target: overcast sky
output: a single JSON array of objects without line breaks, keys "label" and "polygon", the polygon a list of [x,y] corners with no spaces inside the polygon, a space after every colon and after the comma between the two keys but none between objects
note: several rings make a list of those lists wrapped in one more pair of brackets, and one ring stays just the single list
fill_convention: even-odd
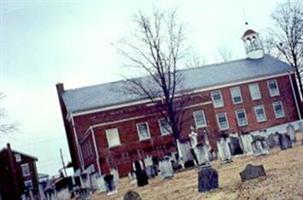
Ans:
[{"label": "overcast sky", "polygon": [[[232,52],[234,59],[245,57],[241,37],[246,28],[253,28],[262,35],[270,25],[270,15],[277,4],[282,1],[272,0],[183,0],[159,0],[155,1],[139,0],[106,0],[84,1],[50,0],[46,1],[32,0],[0,0],[1,29],[1,63],[0,80],[1,90],[7,95],[1,106],[5,106],[9,120],[18,122],[20,133],[8,136],[0,136],[0,149],[9,141],[13,148],[38,157],[38,172],[54,174],[61,165],[59,153],[59,148],[62,148],[66,161],[70,161],[66,138],[55,88],[56,82],[63,82],[66,88],[72,88],[121,79],[121,67],[124,63],[113,44],[130,33],[133,27],[132,17],[139,9],[149,13],[153,8],[170,9],[177,8],[179,19],[187,24],[187,33],[188,41],[194,48],[198,56],[210,63],[218,61],[218,48],[225,48]],[[249,26],[244,25],[245,21],[249,21]]]}]

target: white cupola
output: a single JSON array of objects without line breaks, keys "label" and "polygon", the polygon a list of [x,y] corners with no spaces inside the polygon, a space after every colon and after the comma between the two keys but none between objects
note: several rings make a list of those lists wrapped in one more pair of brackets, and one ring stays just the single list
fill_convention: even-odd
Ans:
[{"label": "white cupola", "polygon": [[247,57],[251,59],[260,59],[264,57],[264,50],[263,45],[258,33],[251,29],[249,29],[245,31],[242,37],[243,43],[244,41],[244,46],[246,51]]}]

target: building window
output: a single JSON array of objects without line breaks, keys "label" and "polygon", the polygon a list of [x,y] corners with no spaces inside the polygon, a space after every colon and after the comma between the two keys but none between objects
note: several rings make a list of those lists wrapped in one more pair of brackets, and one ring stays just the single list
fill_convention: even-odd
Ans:
[{"label": "building window", "polygon": [[15,154],[15,158],[16,162],[21,162],[21,155],[19,154]]},{"label": "building window", "polygon": [[142,122],[144,123],[138,123],[137,126],[137,130],[139,138],[139,140],[143,140],[151,138],[150,137],[150,133],[149,129],[148,124],[147,122]]},{"label": "building window", "polygon": [[232,98],[233,103],[236,104],[242,103],[242,99],[240,87],[232,87],[234,88],[230,88],[230,90]]},{"label": "building window", "polygon": [[171,126],[170,126],[167,118],[163,118],[159,119],[159,124],[161,135],[167,135],[171,133],[172,131]]},{"label": "building window", "polygon": [[252,100],[256,100],[261,99],[261,95],[258,83],[253,83],[255,84],[250,84],[249,87],[250,95],[252,99]]},{"label": "building window", "polygon": [[275,115],[276,118],[281,118],[285,116],[282,104],[282,102],[280,101],[276,102],[275,102],[271,105],[273,105],[273,107]]},{"label": "building window", "polygon": [[258,122],[263,122],[267,120],[266,113],[265,115],[265,110],[263,105],[258,105],[260,106],[256,106],[254,107],[256,118]]},{"label": "building window", "polygon": [[277,83],[278,82],[274,79],[272,80],[267,81],[269,92],[271,97],[278,96],[279,94],[279,89]]},{"label": "building window", "polygon": [[33,187],[33,185],[32,180],[28,180],[24,181],[25,188],[28,189],[32,189]]},{"label": "building window", "polygon": [[229,128],[229,125],[226,113],[219,113],[215,116],[217,116],[217,120],[220,130],[225,130]]},{"label": "building window", "polygon": [[206,121],[205,115],[203,110],[197,110],[199,111],[194,111],[193,114],[196,128],[199,128],[207,126]]},{"label": "building window", "polygon": [[111,147],[119,146],[120,144],[120,140],[119,133],[117,128],[112,128],[114,129],[110,129],[106,130],[106,135],[108,146]]},{"label": "building window", "polygon": [[212,101],[214,105],[215,109],[216,108],[224,106],[224,104],[221,92],[220,90],[215,90],[217,91],[212,91],[211,94]]},{"label": "building window", "polygon": [[239,126],[246,126],[248,123],[245,111],[245,109],[242,109],[235,111],[237,120]]},{"label": "building window", "polygon": [[30,170],[29,165],[30,164],[26,163],[21,165],[23,177],[31,176],[30,175]]}]

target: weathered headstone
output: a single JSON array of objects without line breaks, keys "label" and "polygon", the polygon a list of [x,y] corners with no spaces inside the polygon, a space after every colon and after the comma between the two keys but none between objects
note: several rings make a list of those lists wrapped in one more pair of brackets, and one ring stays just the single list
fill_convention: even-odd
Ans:
[{"label": "weathered headstone", "polygon": [[133,169],[136,175],[137,181],[137,185],[140,187],[148,184],[148,178],[144,169],[144,167],[142,161],[138,161],[138,160],[133,163]]},{"label": "weathered headstone", "polygon": [[160,173],[159,174],[162,180],[163,179],[169,178],[173,177],[174,173],[171,161],[170,162],[169,158],[165,157],[162,161],[159,162],[159,169]]},{"label": "weathered headstone", "polygon": [[271,134],[267,136],[266,141],[267,144],[269,148],[273,148],[274,147],[278,144],[276,140],[276,136],[273,134]]},{"label": "weathered headstone", "polygon": [[245,154],[249,155],[253,154],[252,143],[253,139],[251,134],[245,134],[247,135],[242,135],[240,136],[243,146],[243,150]]},{"label": "weathered headstone", "polygon": [[219,158],[220,156],[221,163],[227,163],[232,161],[231,153],[230,150],[229,145],[226,139],[224,138],[220,138],[220,139],[217,143]]},{"label": "weathered headstone", "polygon": [[295,128],[294,127],[292,124],[289,124],[286,129],[287,133],[289,136],[292,142],[296,142]]},{"label": "weathered headstone", "polygon": [[123,200],[142,200],[140,196],[137,192],[133,191],[129,191],[124,195]]},{"label": "weathered headstone", "polygon": [[287,149],[292,147],[291,139],[290,139],[289,135],[285,134],[279,134],[279,141],[280,149],[283,150]]},{"label": "weathered headstone", "polygon": [[198,144],[200,145],[198,145],[194,148],[194,152],[197,158],[198,164],[201,165],[208,163],[209,163],[210,160],[209,155],[209,147],[206,145]]},{"label": "weathered headstone", "polygon": [[203,166],[199,168],[198,175],[198,191],[201,192],[206,192],[219,187],[219,180],[218,173],[215,169],[210,166]]},{"label": "weathered headstone", "polygon": [[243,154],[243,150],[241,146],[240,141],[238,136],[234,137],[236,136],[231,136],[233,137],[229,137],[230,141],[231,153],[233,155]]},{"label": "weathered headstone", "polygon": [[144,160],[145,170],[148,177],[149,178],[154,178],[155,176],[155,172],[153,164],[153,161],[151,156],[147,156]]},{"label": "weathered headstone", "polygon": [[249,180],[264,176],[266,176],[265,170],[263,166],[264,165],[253,166],[255,165],[248,164],[242,172],[240,172],[241,181],[243,182]]},{"label": "weathered headstone", "polygon": [[254,136],[254,141],[252,143],[254,155],[258,156],[259,155],[264,155],[269,153],[268,149],[269,149],[264,137],[260,136]]}]

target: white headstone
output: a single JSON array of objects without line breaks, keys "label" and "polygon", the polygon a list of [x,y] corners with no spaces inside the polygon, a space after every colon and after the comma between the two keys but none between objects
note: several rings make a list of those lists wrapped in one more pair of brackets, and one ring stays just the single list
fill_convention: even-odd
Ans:
[{"label": "white headstone", "polygon": [[296,141],[295,130],[294,126],[290,124],[289,124],[286,129],[287,130],[287,134],[289,135],[292,142],[295,142]]},{"label": "white headstone", "polygon": [[169,159],[167,158],[165,158],[165,159],[159,162],[159,169],[160,173],[159,174],[161,178],[161,179],[170,178],[174,175],[172,174],[174,174],[172,165]]},{"label": "white headstone", "polygon": [[230,161],[232,157],[231,156],[230,147],[229,149],[228,141],[223,138],[220,138],[220,139],[217,143],[219,157],[222,162],[229,161]]},{"label": "white headstone", "polygon": [[243,146],[243,150],[246,155],[250,155],[253,154],[252,142],[253,140],[252,136],[249,134],[245,134],[247,135],[242,135],[240,136]]},{"label": "white headstone", "polygon": [[206,145],[198,145],[194,148],[194,152],[197,158],[198,162],[199,165],[209,163],[210,160],[209,155],[210,154],[209,151],[209,147]]}]

